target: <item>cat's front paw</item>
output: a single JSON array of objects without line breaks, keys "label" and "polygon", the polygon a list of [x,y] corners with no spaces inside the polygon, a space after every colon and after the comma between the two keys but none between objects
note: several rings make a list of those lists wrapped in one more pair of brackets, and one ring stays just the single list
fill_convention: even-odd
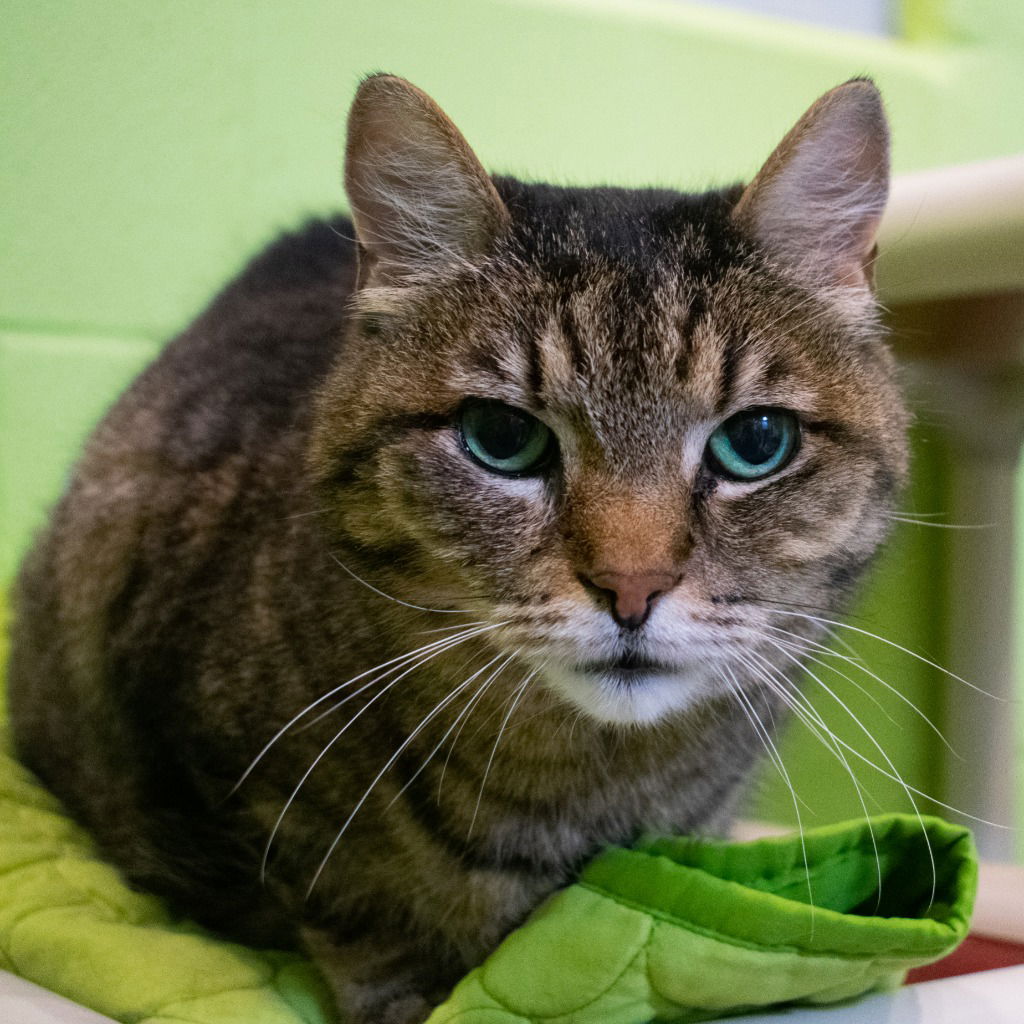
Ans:
[{"label": "cat's front paw", "polygon": [[327,931],[304,927],[302,934],[305,947],[333,991],[341,1024],[422,1024],[438,1004],[443,1001],[455,980],[451,966],[425,954],[418,945],[405,943],[393,934],[370,935],[358,940],[338,943]]},{"label": "cat's front paw", "polygon": [[424,996],[416,994],[410,994],[390,1001],[383,1007],[378,1024],[420,1024],[427,1019],[434,1007]]}]

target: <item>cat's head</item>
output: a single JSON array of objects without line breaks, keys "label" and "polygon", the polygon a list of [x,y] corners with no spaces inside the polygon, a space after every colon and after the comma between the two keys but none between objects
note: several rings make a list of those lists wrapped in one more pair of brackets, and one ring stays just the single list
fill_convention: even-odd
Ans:
[{"label": "cat's head", "polygon": [[750,675],[782,624],[780,608],[828,615],[840,606],[885,535],[892,500],[906,474],[905,414],[871,294],[874,239],[888,191],[888,132],[878,92],[870,82],[855,79],[823,96],[791,130],[749,186],[696,195],[664,190],[561,188],[488,177],[455,126],[427,96],[402,79],[378,75],[363,82],[350,114],[345,177],[359,245],[360,273],[348,343],[319,405],[312,462],[339,549],[370,582],[405,602],[461,610],[496,628],[486,634],[491,645],[533,664],[550,690],[603,722],[653,722]]}]

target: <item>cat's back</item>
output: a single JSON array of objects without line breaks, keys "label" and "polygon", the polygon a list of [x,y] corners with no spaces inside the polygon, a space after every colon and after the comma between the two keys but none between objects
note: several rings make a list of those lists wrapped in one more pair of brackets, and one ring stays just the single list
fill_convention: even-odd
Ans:
[{"label": "cat's back", "polygon": [[340,217],[330,220],[312,220],[299,230],[283,235],[258,254],[183,333],[173,340],[122,396],[91,440],[81,469],[88,469],[90,456],[101,443],[160,452],[170,468],[202,469],[239,452],[256,459],[278,443],[308,413],[310,396],[337,355],[355,277],[355,255],[350,222]]}]

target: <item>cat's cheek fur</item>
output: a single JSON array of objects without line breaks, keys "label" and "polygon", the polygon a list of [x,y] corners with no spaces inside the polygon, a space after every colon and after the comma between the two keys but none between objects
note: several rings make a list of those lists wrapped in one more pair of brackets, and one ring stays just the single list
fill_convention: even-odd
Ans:
[{"label": "cat's cheek fur", "polygon": [[511,477],[493,473],[475,463],[453,430],[441,432],[418,450],[409,454],[409,471],[399,485],[411,514],[405,517],[407,529],[415,535],[426,551],[442,559],[457,561],[476,592],[496,600],[503,598],[509,588],[510,574],[521,580],[535,573],[537,560],[552,544],[554,512],[549,488],[542,476]]}]

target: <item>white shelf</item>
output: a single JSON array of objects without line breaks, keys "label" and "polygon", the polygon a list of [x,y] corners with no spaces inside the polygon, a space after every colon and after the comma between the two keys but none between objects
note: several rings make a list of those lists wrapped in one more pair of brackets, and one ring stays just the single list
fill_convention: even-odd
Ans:
[{"label": "white shelf", "polygon": [[898,176],[894,181],[889,204],[882,226],[879,244],[878,283],[880,296],[887,305],[925,302],[958,297],[1024,290],[1024,156],[1015,156]]},{"label": "white shelf", "polygon": [[736,1024],[1020,1024],[1024,1013],[1024,965],[907,986],[893,993],[874,995],[852,1003],[824,1008],[801,1008],[723,1019],[723,1024],[732,1021]]},{"label": "white shelf", "polygon": [[4,1024],[115,1024],[111,1019],[73,1003],[0,969],[0,1021]]}]

